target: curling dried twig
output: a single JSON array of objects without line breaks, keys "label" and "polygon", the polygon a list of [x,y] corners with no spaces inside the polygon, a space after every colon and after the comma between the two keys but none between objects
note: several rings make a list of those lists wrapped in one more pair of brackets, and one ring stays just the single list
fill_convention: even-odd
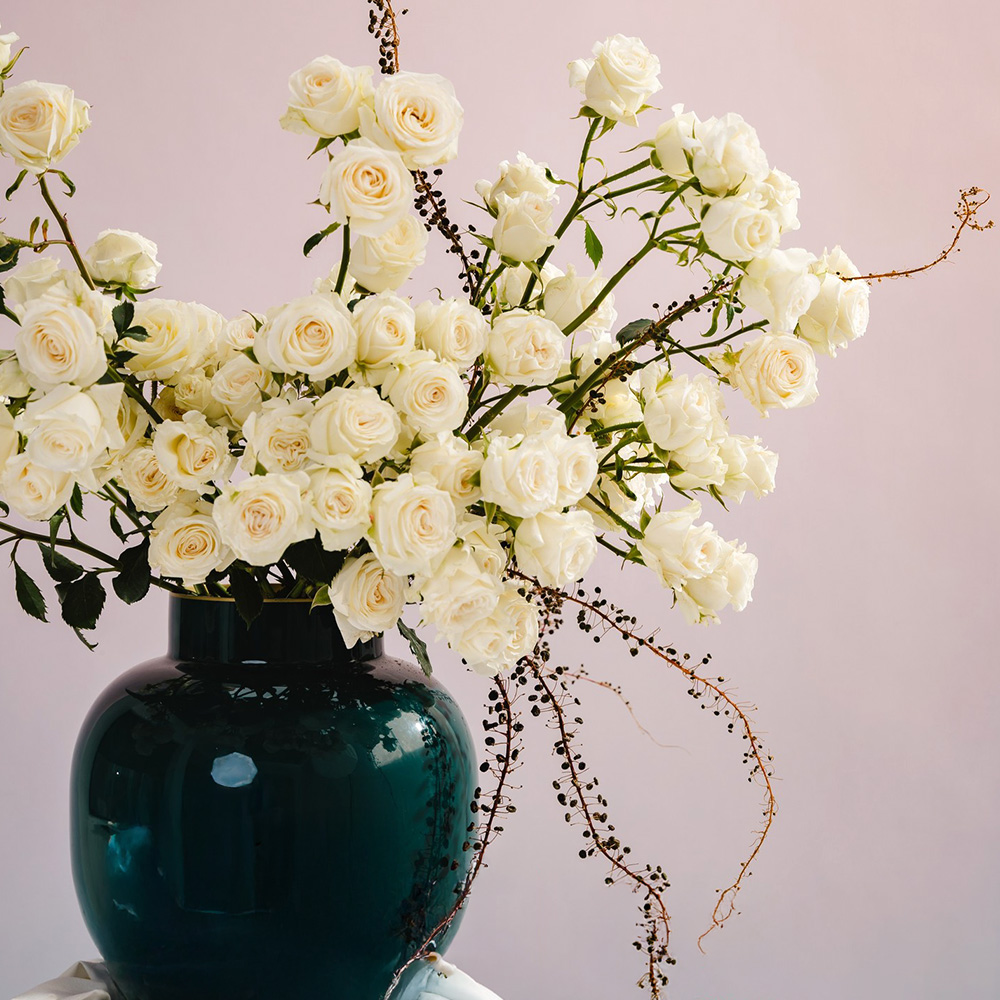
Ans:
[{"label": "curling dried twig", "polygon": [[[392,5],[392,0],[366,0],[372,8],[369,12],[369,32],[375,35],[379,44],[379,62],[381,71],[385,76],[400,72],[399,50],[400,40],[396,14]],[[403,9],[399,16],[405,15],[409,10]]]}]

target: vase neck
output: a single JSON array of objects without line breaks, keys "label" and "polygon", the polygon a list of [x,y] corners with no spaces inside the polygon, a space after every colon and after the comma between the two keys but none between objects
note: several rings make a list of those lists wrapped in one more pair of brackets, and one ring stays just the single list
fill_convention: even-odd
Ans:
[{"label": "vase neck", "polygon": [[174,596],[170,599],[168,655],[181,662],[275,666],[280,665],[332,664],[346,660],[363,661],[379,657],[383,651],[382,638],[378,637],[350,648],[346,646],[330,607],[312,609],[309,601],[266,601],[260,614],[248,627],[231,600]]}]

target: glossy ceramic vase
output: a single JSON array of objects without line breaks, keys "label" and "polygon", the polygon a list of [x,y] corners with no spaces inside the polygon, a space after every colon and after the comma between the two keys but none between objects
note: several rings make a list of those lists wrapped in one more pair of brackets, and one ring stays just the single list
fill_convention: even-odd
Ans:
[{"label": "glossy ceramic vase", "polygon": [[[346,650],[329,607],[311,613],[308,602],[270,602],[248,630],[228,600],[171,598],[169,654],[128,671],[103,693],[84,724],[74,758],[72,792],[72,856],[75,884],[86,922],[125,1000],[381,1000],[396,970],[450,910],[467,869],[471,804],[478,777],[474,749],[462,713],[447,692],[413,665],[384,656],[380,639]],[[443,951],[456,927],[435,943]]]}]

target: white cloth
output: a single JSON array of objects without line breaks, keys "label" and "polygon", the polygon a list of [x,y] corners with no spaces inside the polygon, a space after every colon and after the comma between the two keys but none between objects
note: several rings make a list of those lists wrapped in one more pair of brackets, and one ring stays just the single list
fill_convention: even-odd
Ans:
[{"label": "white cloth", "polygon": [[[501,1000],[498,996],[437,955],[433,954],[423,962],[415,975],[411,978],[399,1000]],[[43,984],[21,995],[13,1000],[115,1000],[104,965],[98,963],[80,962],[71,967],[60,977]]]}]

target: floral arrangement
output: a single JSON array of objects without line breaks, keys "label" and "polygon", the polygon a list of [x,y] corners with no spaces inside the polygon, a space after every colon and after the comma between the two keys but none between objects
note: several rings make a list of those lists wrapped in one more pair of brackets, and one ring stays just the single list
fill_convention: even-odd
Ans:
[{"label": "floral arrangement", "polygon": [[[299,298],[229,319],[203,304],[159,297],[157,245],[144,235],[112,228],[78,245],[52,187],[76,190],[61,166],[90,124],[88,105],[67,86],[13,79],[16,35],[0,35],[0,150],[17,171],[5,197],[36,189],[46,207],[23,236],[0,235],[1,310],[10,322],[0,353],[0,542],[10,546],[18,599],[29,615],[46,620],[46,597],[18,559],[21,544],[36,543],[55,586],[63,619],[85,639],[104,609],[107,580],[124,603],[139,601],[154,586],[177,593],[231,596],[248,622],[269,598],[305,598],[331,607],[348,644],[398,627],[429,672],[423,629],[431,626],[476,672],[497,676],[498,783],[489,823],[501,807],[518,731],[510,690],[534,684],[533,714],[545,703],[568,765],[559,794],[595,852],[644,893],[649,988],[657,995],[667,954],[661,870],[630,867],[594,791],[573,763],[570,679],[549,667],[547,638],[571,601],[585,627],[612,630],[669,661],[749,735],[751,766],[767,789],[767,826],[774,812],[767,758],[735,701],[676,654],[636,635],[626,612],[574,590],[602,546],[654,576],[687,621],[710,623],[750,602],[757,559],[703,518],[703,506],[764,497],[774,489],[778,457],[756,435],[729,428],[724,394],[738,392],[764,415],[814,402],[820,357],[831,357],[866,332],[870,284],[839,246],[818,254],[783,245],[798,227],[799,186],[768,161],[754,129],[737,114],[701,119],[678,104],[668,115],[650,105],[662,89],[659,62],[639,39],[614,35],[568,69],[584,136],[577,164],[566,174],[520,154],[476,186],[482,222],[465,230],[450,222],[436,176],[458,154],[464,112],[452,85],[442,76],[399,71],[396,19],[386,0],[376,0],[371,13],[383,76],[324,55],[292,75],[283,128],[312,139],[323,224],[302,248],[307,255],[339,244],[333,268]],[[613,292],[652,253],[696,274],[702,290],[648,317],[619,322]],[[461,295],[414,302],[404,290],[436,230],[461,263]],[[82,511],[104,503],[122,549],[106,553],[78,536]],[[599,229],[614,224],[635,230],[636,251],[606,271]],[[588,267],[555,266],[570,234],[589,259]],[[619,136],[631,148],[619,170],[605,165]],[[964,194],[966,226],[983,199]],[[416,605],[414,628],[401,621],[406,605]],[[46,525],[28,531],[9,515]]]}]

